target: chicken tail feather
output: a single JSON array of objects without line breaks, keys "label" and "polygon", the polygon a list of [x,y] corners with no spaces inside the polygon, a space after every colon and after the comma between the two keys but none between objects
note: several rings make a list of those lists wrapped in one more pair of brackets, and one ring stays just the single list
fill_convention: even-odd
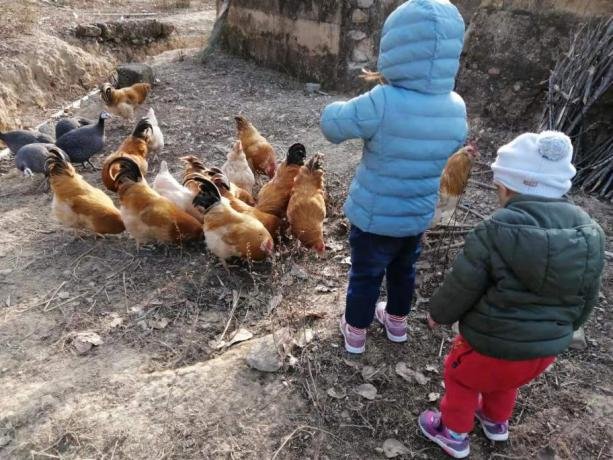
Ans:
[{"label": "chicken tail feather", "polygon": [[194,197],[193,202],[194,206],[202,209],[206,212],[213,206],[221,201],[221,195],[216,185],[212,182],[208,180],[204,179],[200,181],[199,190],[198,194]]},{"label": "chicken tail feather", "polygon": [[62,175],[74,170],[67,156],[60,148],[56,147],[52,147],[48,149],[48,156],[45,163],[45,174],[48,176],[53,176]]}]

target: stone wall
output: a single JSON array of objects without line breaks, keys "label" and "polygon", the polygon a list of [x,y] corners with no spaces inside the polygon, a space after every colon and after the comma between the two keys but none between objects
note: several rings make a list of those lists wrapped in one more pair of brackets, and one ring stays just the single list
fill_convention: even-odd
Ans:
[{"label": "stone wall", "polygon": [[558,59],[568,48],[572,31],[582,22],[590,18],[613,14],[613,0],[596,0],[589,2],[578,0],[483,0],[474,14],[467,35],[456,89],[467,102],[470,118],[475,122],[483,120],[491,124],[514,130],[537,129],[547,91],[549,74]]},{"label": "stone wall", "polygon": [[[571,32],[579,23],[589,17],[613,14],[613,0],[450,0],[458,7],[468,26],[457,89],[468,102],[471,118],[512,124],[511,128],[521,129],[534,124],[540,113],[549,73],[558,57],[567,49]],[[375,71],[382,25],[386,16],[405,0],[268,0],[231,0],[228,20],[224,29],[222,43],[225,49],[265,65],[271,66],[307,81],[317,81],[325,88],[357,92],[365,88],[359,77],[362,67]]]},{"label": "stone wall", "polygon": [[[231,0],[227,21],[222,34],[222,47],[235,54],[252,59],[261,64],[276,68],[303,79],[321,83],[324,88],[343,89],[362,89],[363,84],[359,78],[362,68],[375,69],[382,25],[390,12],[406,0],[272,0],[265,2],[254,0]],[[467,23],[481,0],[454,0]],[[218,11],[222,2],[218,0]]]}]

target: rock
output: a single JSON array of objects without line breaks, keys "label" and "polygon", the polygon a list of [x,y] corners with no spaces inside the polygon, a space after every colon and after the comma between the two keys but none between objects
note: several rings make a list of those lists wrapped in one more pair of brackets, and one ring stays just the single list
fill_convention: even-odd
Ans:
[{"label": "rock", "polygon": [[587,348],[587,343],[585,335],[584,328],[582,327],[573,333],[572,341],[570,347],[572,349],[579,350],[583,350]]},{"label": "rock", "polygon": [[363,32],[358,30],[353,30],[348,33],[348,37],[353,40],[358,41],[362,40],[367,37],[366,33]]},{"label": "rock", "polygon": [[493,68],[488,69],[488,74],[491,76],[496,76],[500,75],[501,71],[500,69],[496,67],[491,67]]},{"label": "rock", "polygon": [[64,300],[69,298],[70,296],[69,292],[65,291],[62,291],[58,294],[58,298]]},{"label": "rock", "polygon": [[13,270],[11,269],[3,269],[1,270],[0,271],[0,276],[6,276],[11,274]]},{"label": "rock", "polygon": [[352,15],[352,22],[356,24],[363,24],[367,22],[368,22],[369,17],[365,12],[360,9],[355,9]]},{"label": "rock", "polygon": [[148,83],[153,84],[154,80],[154,75],[153,70],[149,65],[140,63],[128,63],[117,66],[118,83],[116,87],[121,88],[130,86],[136,83]]},{"label": "rock", "polygon": [[256,342],[251,348],[246,358],[246,361],[249,366],[257,370],[264,372],[276,372],[281,368],[283,363],[281,358],[279,355],[273,335],[269,334]]},{"label": "rock", "polygon": [[100,37],[102,34],[102,29],[96,25],[92,24],[88,24],[86,25],[78,25],[75,30],[75,35],[80,38],[91,38]]},{"label": "rock", "polygon": [[355,62],[366,62],[369,60],[368,56],[364,52],[357,48],[353,50],[352,56],[352,60]]},{"label": "rock", "polygon": [[375,0],[358,0],[357,3],[358,7],[361,8],[369,8],[373,5],[374,1]]},{"label": "rock", "polygon": [[385,440],[382,447],[384,455],[388,458],[393,458],[397,457],[401,455],[405,455],[410,454],[410,450],[401,442],[395,439],[389,439]]}]

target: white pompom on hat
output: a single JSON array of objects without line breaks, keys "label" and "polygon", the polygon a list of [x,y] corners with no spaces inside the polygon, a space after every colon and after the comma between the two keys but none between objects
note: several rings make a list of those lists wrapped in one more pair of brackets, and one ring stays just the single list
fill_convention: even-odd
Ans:
[{"label": "white pompom on hat", "polygon": [[548,198],[560,198],[568,192],[572,186],[571,179],[576,175],[576,170],[572,163],[573,147],[570,139],[565,133],[554,131],[545,131],[539,134],[526,133],[519,136],[499,149],[496,161],[491,165],[494,173],[494,182],[503,185],[509,189],[519,193],[540,196]]}]

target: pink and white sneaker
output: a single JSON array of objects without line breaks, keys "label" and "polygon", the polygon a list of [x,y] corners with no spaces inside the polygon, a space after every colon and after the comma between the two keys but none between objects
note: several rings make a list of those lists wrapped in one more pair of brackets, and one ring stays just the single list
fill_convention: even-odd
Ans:
[{"label": "pink and white sneaker", "polygon": [[386,302],[379,302],[376,307],[375,314],[376,319],[385,327],[388,339],[393,342],[398,343],[406,342],[408,340],[407,331],[407,316],[402,317],[388,314],[386,311]]},{"label": "pink and white sneaker", "polygon": [[360,354],[365,351],[366,335],[366,329],[361,329],[350,326],[345,319],[344,313],[340,320],[339,326],[344,339],[345,348],[347,352],[354,354]]}]

